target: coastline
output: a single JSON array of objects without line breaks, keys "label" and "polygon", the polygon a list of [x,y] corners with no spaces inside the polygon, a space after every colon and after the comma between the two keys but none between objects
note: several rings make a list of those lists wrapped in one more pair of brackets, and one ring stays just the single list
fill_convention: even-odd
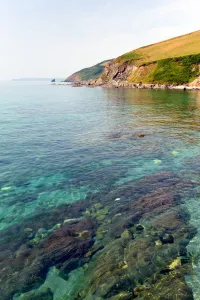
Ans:
[{"label": "coastline", "polygon": [[121,88],[140,89],[155,89],[168,90],[166,89],[173,90],[190,90],[188,91],[195,90],[200,90],[200,86],[195,86],[193,85],[191,86],[187,84],[183,85],[179,85],[161,84],[143,84],[139,83],[119,82],[115,82],[97,84],[97,83],[93,81],[92,82],[88,81],[90,82],[56,82],[51,84],[54,85],[70,85],[73,87],[82,87],[84,86],[92,88],[96,87],[109,88]]}]

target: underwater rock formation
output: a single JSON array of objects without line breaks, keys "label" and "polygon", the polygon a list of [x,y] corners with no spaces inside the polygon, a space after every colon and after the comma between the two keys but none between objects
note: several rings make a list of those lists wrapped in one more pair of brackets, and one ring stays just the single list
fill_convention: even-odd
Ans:
[{"label": "underwater rock formation", "polygon": [[[181,202],[175,191],[173,192],[169,186],[169,191],[160,189],[130,204],[120,207],[120,211],[126,214],[112,220],[106,237],[100,242],[104,242],[105,246],[91,261],[85,274],[85,280],[83,289],[78,292],[76,299],[90,299],[88,295],[93,295],[95,299],[120,299],[120,293],[124,293],[124,299],[131,299],[142,296],[144,289],[137,289],[140,285],[149,286],[145,295],[151,294],[151,290],[155,289],[154,285],[158,284],[166,280],[164,273],[168,274],[172,269],[166,267],[175,259],[180,256],[180,245],[185,242],[185,246],[191,237],[195,232],[194,228],[189,224],[189,216],[181,207]],[[184,270],[182,265],[178,266],[179,275],[177,279],[177,285],[179,282],[183,293],[188,293],[188,297],[191,296],[191,291],[186,285],[184,278]],[[156,291],[153,291],[154,299],[177,299],[175,298],[163,298],[156,295]],[[138,231],[138,221],[144,225],[144,230]],[[162,295],[167,291],[158,291]],[[184,298],[188,300],[193,298]],[[166,240],[163,244],[164,237]],[[134,292],[135,288],[138,292]],[[163,283],[163,290],[165,286]]]},{"label": "underwater rock formation", "polygon": [[[50,267],[55,266],[62,269],[63,272],[68,272],[79,266],[88,260],[84,256],[93,244],[93,239],[95,224],[92,220],[84,220],[72,226],[65,226],[56,230],[46,238],[40,240],[37,244],[29,246],[29,244],[24,240],[22,245],[14,252],[10,254],[10,258],[6,257],[6,259],[1,262],[0,281],[4,283],[0,288],[0,292],[2,299],[9,299],[17,292],[21,292],[26,291],[37,285],[42,283]],[[84,231],[88,233],[86,237],[80,234]]]},{"label": "underwater rock formation", "polygon": [[[194,187],[195,183],[181,178],[172,172],[162,171],[128,183],[108,189],[104,189],[97,193],[89,194],[85,200],[69,205],[63,205],[26,219],[19,224],[11,226],[1,232],[0,241],[0,283],[0,293],[3,300],[11,299],[15,295],[23,293],[28,295],[33,288],[37,288],[43,283],[50,268],[55,266],[60,273],[59,274],[66,282],[71,271],[84,266],[84,274],[81,279],[80,284],[70,299],[109,299],[113,300],[138,298],[147,299],[153,293],[155,299],[192,299],[190,288],[185,284],[184,275],[191,270],[191,262],[188,256],[186,247],[196,232],[189,222],[190,217],[182,205],[182,196]],[[172,295],[169,289],[175,290],[174,281],[179,289],[181,294],[186,298],[162,298],[164,294]],[[173,277],[175,281],[168,280],[169,275]],[[68,295],[62,299],[69,300]],[[158,286],[164,286],[160,290]],[[169,286],[165,283],[169,281]]]},{"label": "underwater rock formation", "polygon": [[37,291],[33,291],[23,294],[20,298],[20,300],[53,300],[53,293],[50,288],[43,288],[43,289],[39,291],[35,290]]}]

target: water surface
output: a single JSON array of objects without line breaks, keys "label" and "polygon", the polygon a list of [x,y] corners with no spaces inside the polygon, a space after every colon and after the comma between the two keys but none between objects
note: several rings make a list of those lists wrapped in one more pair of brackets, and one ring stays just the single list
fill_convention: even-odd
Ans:
[{"label": "water surface", "polygon": [[[199,212],[200,131],[200,93],[193,91],[169,91],[87,88],[73,88],[69,86],[57,86],[44,83],[13,82],[0,84],[1,117],[0,122],[1,146],[0,151],[0,196],[1,262],[3,270],[0,279],[4,299],[39,299],[26,293],[33,289],[35,294],[45,288],[51,289],[40,299],[131,299],[135,297],[139,299],[152,299],[149,291],[154,291],[155,299],[163,299],[160,290],[155,294],[159,281],[165,280],[170,273],[175,278],[180,271],[184,284],[192,289],[195,299],[199,299],[198,277],[200,273],[198,262],[199,244],[200,237],[198,231],[200,224]],[[147,243],[152,253],[153,268],[149,260],[145,268],[151,271],[143,274],[142,267],[145,261],[141,250],[141,257],[130,258],[128,253],[122,261],[119,253],[112,260],[115,275],[105,276],[104,281],[110,279],[110,286],[103,286],[99,279],[106,271],[99,270],[97,275],[93,273],[98,261],[104,255],[104,251],[124,238],[126,239],[126,248],[136,247],[136,243]],[[150,203],[164,197],[163,211],[150,207],[148,216],[144,209],[137,218],[130,213],[131,210],[140,210],[141,206],[135,203],[146,197],[143,201]],[[173,228],[168,228],[164,220],[161,225],[156,214],[164,218],[168,213],[172,221],[176,223]],[[183,256],[187,262],[167,271],[169,264]],[[63,236],[73,236],[73,240],[81,243],[71,247],[62,240]],[[163,244],[161,240],[172,234],[175,242]],[[172,217],[172,213],[179,216],[182,222],[180,227],[177,220]],[[61,241],[59,258],[54,252]],[[125,276],[130,278],[120,286],[119,282]],[[136,261],[139,261],[138,274],[134,273]],[[133,221],[128,224],[124,224],[126,215]],[[137,224],[143,225],[142,233],[137,231]],[[88,281],[96,276],[98,284]],[[74,254],[77,247],[81,249],[78,255]],[[115,273],[116,265],[121,273]],[[38,269],[38,263],[45,268]],[[157,276],[153,282],[152,273]],[[169,255],[165,262],[164,254]],[[73,231],[70,235],[65,230]],[[28,262],[24,266],[24,258]],[[187,265],[187,271],[182,271]],[[86,283],[83,278],[89,278]],[[137,293],[136,288],[142,289]]]}]

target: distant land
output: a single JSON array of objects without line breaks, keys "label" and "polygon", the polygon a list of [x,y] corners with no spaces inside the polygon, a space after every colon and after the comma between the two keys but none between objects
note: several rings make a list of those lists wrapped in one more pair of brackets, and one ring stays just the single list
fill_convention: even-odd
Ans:
[{"label": "distant land", "polygon": [[57,78],[51,77],[53,78],[22,78],[12,79],[12,81],[52,81],[50,80],[55,79],[57,81],[62,81],[65,79],[63,78]]},{"label": "distant land", "polygon": [[82,69],[72,74],[72,75],[65,79],[66,82],[71,82],[86,81],[91,80],[98,79],[103,72],[108,62],[112,61],[112,59],[108,60],[106,60],[95,65],[91,67]]},{"label": "distant land", "polygon": [[[200,87],[200,30],[194,32],[157,43],[142,47],[122,55],[115,59],[98,64],[90,68],[84,69],[73,74],[64,81],[80,82],[83,84],[96,86],[103,85],[109,85],[117,87],[124,86],[134,87],[134,84],[145,87],[157,85],[167,85],[165,86],[182,85],[195,86]],[[94,67],[99,66],[103,67],[99,73],[93,73]]]}]

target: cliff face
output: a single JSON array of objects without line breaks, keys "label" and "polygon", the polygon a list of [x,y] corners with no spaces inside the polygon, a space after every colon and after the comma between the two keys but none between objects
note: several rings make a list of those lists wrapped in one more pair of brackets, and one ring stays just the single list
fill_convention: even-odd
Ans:
[{"label": "cliff face", "polygon": [[105,69],[103,73],[97,81],[96,83],[97,85],[106,84],[111,84],[117,86],[129,84],[139,83],[146,84],[171,84],[177,85],[186,84],[200,86],[200,54],[195,54],[181,57],[171,58],[161,60],[147,63],[142,63],[138,66],[136,61],[135,64],[131,63],[124,62],[123,64],[115,63],[110,63]]},{"label": "cliff face", "polygon": [[125,63],[121,65],[119,63],[115,62],[111,62],[106,66],[104,71],[100,77],[97,81],[97,84],[112,82],[114,82],[127,81],[131,75],[132,74],[138,69],[137,66],[126,63]]}]

